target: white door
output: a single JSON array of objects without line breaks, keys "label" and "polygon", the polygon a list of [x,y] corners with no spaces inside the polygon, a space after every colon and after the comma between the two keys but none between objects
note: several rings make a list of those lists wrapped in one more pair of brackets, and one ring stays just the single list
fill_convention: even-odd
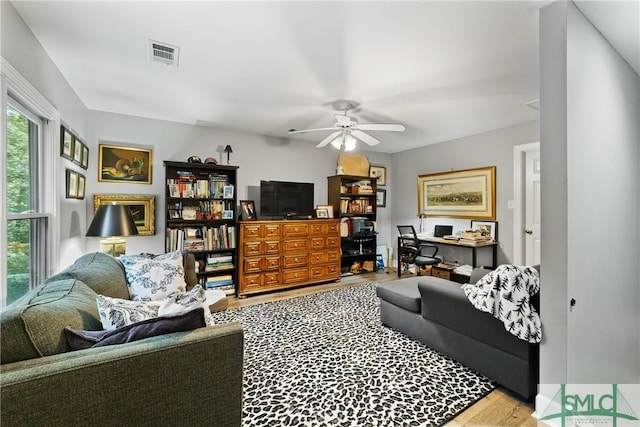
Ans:
[{"label": "white door", "polygon": [[525,243],[524,247],[525,249],[525,265],[536,265],[540,264],[541,230],[541,223],[540,218],[541,214],[540,201],[540,150],[533,150],[525,152],[525,203],[524,210],[525,218],[523,231]]}]

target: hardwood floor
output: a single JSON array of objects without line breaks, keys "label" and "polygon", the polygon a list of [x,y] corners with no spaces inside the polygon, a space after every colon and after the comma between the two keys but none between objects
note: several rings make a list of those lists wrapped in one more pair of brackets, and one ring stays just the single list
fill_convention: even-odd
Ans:
[{"label": "hardwood floor", "polygon": [[[447,424],[447,426],[486,426],[525,427],[543,425],[530,415],[534,412],[533,403],[522,400],[502,387],[498,388],[465,410]],[[344,277],[338,282],[309,286],[248,297],[243,299],[229,298],[229,308],[235,308],[307,295],[372,281],[379,283],[397,279],[396,271],[388,267],[385,271]]]}]

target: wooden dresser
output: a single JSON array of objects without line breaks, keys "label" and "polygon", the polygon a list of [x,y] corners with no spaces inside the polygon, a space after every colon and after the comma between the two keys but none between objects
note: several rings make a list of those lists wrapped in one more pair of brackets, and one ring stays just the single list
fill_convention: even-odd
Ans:
[{"label": "wooden dresser", "polygon": [[239,253],[238,296],[242,297],[256,293],[336,280],[340,278],[340,245],[339,220],[331,219],[315,219],[313,220],[287,220],[247,221],[239,223]]}]

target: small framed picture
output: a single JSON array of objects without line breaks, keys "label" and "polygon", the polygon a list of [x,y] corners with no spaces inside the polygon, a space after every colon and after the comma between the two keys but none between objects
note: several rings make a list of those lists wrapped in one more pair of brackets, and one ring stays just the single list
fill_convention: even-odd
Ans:
[{"label": "small framed picture", "polygon": [[83,143],[82,148],[82,156],[81,167],[84,169],[88,169],[89,161],[89,148],[85,145]]},{"label": "small framed picture", "polygon": [[242,210],[242,220],[256,220],[257,218],[254,201],[252,200],[244,200],[240,202]]},{"label": "small framed picture", "polygon": [[315,210],[316,212],[316,217],[326,219],[324,218],[329,218],[328,210],[324,208],[319,208]]},{"label": "small framed picture", "polygon": [[234,212],[232,211],[234,210],[224,210],[222,213],[222,219],[233,219]]},{"label": "small framed picture", "polygon": [[84,199],[85,197],[86,185],[86,178],[83,174],[78,174],[77,193],[76,198],[80,199]]},{"label": "small framed picture", "polygon": [[180,190],[178,184],[168,184],[169,188],[169,196],[178,198],[181,197]]},{"label": "small framed picture", "polygon": [[380,166],[370,165],[369,172],[369,177],[378,179],[377,180],[377,185],[380,186],[385,186],[386,184],[386,167],[382,166]]},{"label": "small framed picture", "polygon": [[316,208],[316,210],[321,209],[326,209],[327,211],[327,216],[324,218],[334,218],[334,214],[333,207],[332,205],[317,205]]},{"label": "small framed picture", "polygon": [[471,220],[471,229],[474,231],[478,231],[484,236],[490,236],[493,241],[497,241],[498,237],[498,221],[489,221]]},{"label": "small framed picture", "polygon": [[82,164],[82,160],[83,148],[84,144],[78,139],[74,137],[74,143],[73,160],[76,164],[80,165]]},{"label": "small framed picture", "polygon": [[61,126],[61,156],[66,158],[69,160],[73,160],[74,147],[73,146],[74,138],[70,131],[63,126]]},{"label": "small framed picture", "polygon": [[379,207],[386,207],[386,189],[376,189],[376,206]]},{"label": "small framed picture", "polygon": [[234,196],[234,186],[232,185],[228,185],[223,187],[223,198],[228,199],[232,199]]},{"label": "small framed picture", "polygon": [[181,217],[181,210],[171,209],[169,211],[169,215],[170,219],[180,219]]},{"label": "small framed picture", "polygon": [[73,198],[77,198],[78,190],[78,173],[70,169],[66,169],[66,199]]}]

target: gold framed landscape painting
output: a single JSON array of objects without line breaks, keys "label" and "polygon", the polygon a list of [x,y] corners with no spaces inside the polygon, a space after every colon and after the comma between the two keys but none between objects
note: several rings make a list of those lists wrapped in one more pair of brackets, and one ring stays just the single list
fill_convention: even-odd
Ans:
[{"label": "gold framed landscape painting", "polygon": [[153,151],[149,148],[130,147],[104,144],[99,144],[98,173],[98,180],[102,182],[109,182],[151,184],[152,176],[152,169]]},{"label": "gold framed landscape painting", "polygon": [[418,175],[418,215],[426,214],[427,216],[457,218],[480,219],[494,220],[496,216],[496,183],[495,178],[496,166],[422,175]]},{"label": "gold framed landscape painting", "polygon": [[155,235],[155,195],[118,194],[94,194],[94,214],[100,205],[118,204],[119,205],[129,205],[139,235]]}]

